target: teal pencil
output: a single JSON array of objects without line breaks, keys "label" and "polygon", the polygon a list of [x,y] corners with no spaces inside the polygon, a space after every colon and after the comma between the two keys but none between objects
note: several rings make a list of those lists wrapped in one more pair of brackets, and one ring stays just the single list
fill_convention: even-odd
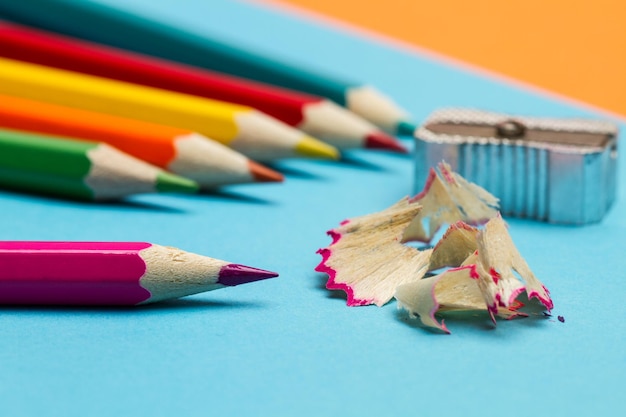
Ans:
[{"label": "teal pencil", "polygon": [[156,21],[147,19],[127,12],[89,1],[63,0],[30,0],[26,1],[0,0],[0,18],[100,43],[229,74],[325,97],[347,108],[392,133],[411,135],[416,128],[409,115],[390,99],[371,87],[335,78],[270,57],[264,56],[206,35],[200,35]]}]

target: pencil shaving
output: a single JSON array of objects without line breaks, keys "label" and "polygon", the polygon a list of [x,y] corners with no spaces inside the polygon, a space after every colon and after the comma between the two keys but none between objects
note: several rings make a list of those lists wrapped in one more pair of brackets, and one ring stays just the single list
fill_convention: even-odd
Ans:
[{"label": "pencil shaving", "polygon": [[426,272],[431,250],[418,251],[417,249],[403,245],[400,241],[403,229],[422,208],[419,204],[405,198],[385,210],[345,221],[337,228],[331,230],[327,233],[333,238],[333,243],[328,247],[317,251],[323,258],[322,262],[316,267],[316,271],[328,273],[329,277],[326,287],[330,289],[339,289],[347,292],[347,306],[355,306],[373,304],[382,306],[391,299],[398,285],[421,279]]},{"label": "pencil shaving", "polygon": [[[534,275],[515,247],[501,217],[498,216],[487,222],[484,229],[472,234],[471,230],[455,225],[451,226],[440,243],[435,248],[432,255],[430,269],[437,265],[432,261],[439,257],[439,265],[450,265],[459,260],[458,255],[472,247],[470,236],[474,237],[477,250],[472,253],[456,268],[450,269],[438,275],[420,281],[399,286],[395,295],[399,307],[407,309],[412,317],[419,317],[424,325],[449,333],[443,320],[439,323],[435,317],[435,313],[449,311],[487,311],[495,324],[495,315],[508,319],[525,314],[517,310],[524,305],[516,298],[525,291],[529,299],[537,298],[549,312],[552,308],[553,304],[548,291]],[[459,252],[454,242],[461,242],[466,247]],[[518,273],[520,278],[515,275],[514,270]]]},{"label": "pencil shaving", "polygon": [[437,170],[431,168],[424,190],[411,199],[412,202],[418,202],[423,206],[423,210],[412,220],[404,232],[402,238],[403,242],[415,241],[430,242],[435,234],[443,224],[451,224],[460,220],[470,224],[482,224],[497,214],[498,206],[498,199],[482,188],[467,181],[459,175],[452,171],[448,164],[442,162],[437,165]]},{"label": "pencil shaving", "polygon": [[395,297],[398,302],[398,307],[406,309],[413,318],[419,317],[424,325],[442,330],[446,333],[450,333],[443,320],[439,323],[435,317],[435,312],[447,310],[475,310],[486,309],[482,295],[476,282],[477,274],[473,265],[447,270],[441,274],[412,283],[399,286],[396,291]]},{"label": "pencil shaving", "polygon": [[[449,311],[486,311],[494,323],[496,315],[507,319],[527,315],[517,310],[524,305],[516,298],[525,291],[529,300],[536,298],[549,311],[553,306],[548,291],[534,275],[515,247],[497,210],[498,200],[480,187],[468,182],[450,170],[448,165],[440,163],[437,172],[433,169],[423,192],[412,198],[405,198],[385,210],[345,221],[338,227],[327,232],[334,240],[329,246],[318,251],[324,258],[315,270],[329,274],[327,288],[346,291],[348,306],[375,304],[381,307],[395,295],[399,307],[405,308],[412,317],[419,317],[425,326],[449,333],[444,321],[439,322],[434,314]],[[411,240],[429,241],[433,235],[445,222],[451,224],[433,249],[419,250],[402,244]],[[446,267],[450,269],[431,277],[424,278],[425,274]],[[478,224],[486,223],[482,229],[467,223]]]},{"label": "pencil shaving", "polygon": [[460,265],[473,253],[478,249],[477,239],[478,229],[467,224],[461,221],[458,221],[450,226],[434,248],[430,261],[430,265],[429,270],[437,270],[444,267],[455,267]]},{"label": "pencil shaving", "polygon": [[[432,277],[423,279],[419,282],[407,284],[398,287],[395,296],[398,302],[398,308],[403,308],[409,311],[409,315],[414,318],[419,317],[424,325],[430,327],[438,329],[446,333],[450,333],[445,324],[444,320],[437,321],[434,313],[450,311],[489,311],[477,280],[480,276],[476,261],[479,255],[475,251],[460,267],[451,269]],[[517,311],[521,304],[516,303],[508,307],[499,309],[496,315],[508,319],[524,314]]]},{"label": "pencil shaving", "polygon": [[486,224],[484,229],[477,236],[479,264],[482,268],[478,282],[493,320],[493,315],[498,313],[500,307],[508,308],[516,303],[517,296],[525,290],[529,299],[537,298],[549,312],[554,306],[547,289],[535,276],[516,248],[501,217],[497,216]]},{"label": "pencil shaving", "polygon": [[[421,279],[430,270],[437,269],[459,258],[459,263],[476,249],[475,237],[463,236],[478,233],[476,229],[458,220],[463,219],[475,223],[484,222],[487,216],[496,215],[497,199],[479,187],[469,183],[450,170],[449,166],[443,162],[438,167],[438,171],[433,170],[423,192],[412,198],[404,198],[386,210],[344,221],[340,227],[327,232],[334,239],[330,246],[317,252],[324,258],[315,270],[329,274],[326,288],[346,291],[348,307],[373,304],[381,306],[390,301],[398,285]],[[457,251],[439,250],[434,268],[429,266],[432,249],[420,250],[402,244],[410,240],[429,241],[443,223],[458,223],[442,242],[470,241],[473,245],[468,249],[467,244],[451,244]],[[429,230],[427,234],[421,226],[428,222]]]}]

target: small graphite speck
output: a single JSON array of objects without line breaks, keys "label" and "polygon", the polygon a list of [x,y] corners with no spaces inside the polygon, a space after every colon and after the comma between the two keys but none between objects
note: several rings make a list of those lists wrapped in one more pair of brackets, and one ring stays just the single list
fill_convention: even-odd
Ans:
[{"label": "small graphite speck", "polygon": [[560,322],[562,323],[566,322],[565,321],[564,317],[559,315],[558,317],[557,317]]}]

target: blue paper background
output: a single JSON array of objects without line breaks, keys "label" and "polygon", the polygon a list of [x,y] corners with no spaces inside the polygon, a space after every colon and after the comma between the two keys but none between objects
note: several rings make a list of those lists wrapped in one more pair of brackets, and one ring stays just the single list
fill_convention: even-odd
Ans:
[{"label": "blue paper background", "polygon": [[[626,376],[623,250],[626,236],[623,156],[620,160],[618,201],[602,223],[585,227],[564,227],[508,218],[513,239],[537,276],[550,288],[555,304],[555,317],[500,321],[495,329],[488,320],[447,320],[452,336],[434,334],[396,310],[397,306],[346,308],[344,295],[324,290],[325,276],[312,271],[321,258],[314,252],[331,241],[324,233],[344,219],[383,209],[413,190],[411,158],[367,151],[350,152],[350,162],[287,161],[277,166],[288,175],[285,184],[235,186],[213,196],[140,196],[119,204],[98,205],[77,203],[0,191],[0,238],[10,240],[139,240],[176,246],[193,252],[281,272],[279,278],[148,307],[123,309],[0,308],[0,412],[5,416],[42,415],[76,416],[125,415],[246,416],[492,415],[625,415],[622,383]],[[597,116],[582,109],[442,64],[413,52],[258,5],[218,0],[105,0],[111,4],[167,20],[199,32],[217,33],[252,47],[356,80],[365,80],[395,98],[420,121],[438,106],[462,105],[522,114],[561,116]],[[556,315],[565,316],[565,323],[557,322]]]}]

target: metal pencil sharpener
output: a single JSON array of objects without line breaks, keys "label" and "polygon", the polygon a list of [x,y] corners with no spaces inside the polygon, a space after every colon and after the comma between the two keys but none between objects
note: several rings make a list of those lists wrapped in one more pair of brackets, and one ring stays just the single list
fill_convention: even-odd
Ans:
[{"label": "metal pencil sharpener", "polygon": [[617,125],[606,121],[587,119],[563,119],[514,116],[472,109],[452,108],[435,111],[416,131],[416,154],[415,191],[419,192],[423,188],[430,168],[443,160],[450,164],[452,169],[467,179],[483,187],[500,199],[500,209],[503,214],[565,224],[586,224],[600,221],[613,203],[616,192],[617,158]]}]

